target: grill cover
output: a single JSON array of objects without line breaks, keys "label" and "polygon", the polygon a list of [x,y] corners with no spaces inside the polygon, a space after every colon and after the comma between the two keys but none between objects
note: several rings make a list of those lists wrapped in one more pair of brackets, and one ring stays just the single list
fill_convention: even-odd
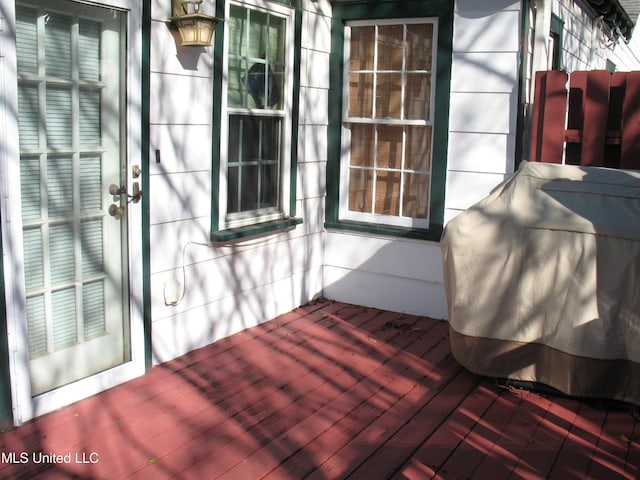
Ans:
[{"label": "grill cover", "polygon": [[452,352],[457,361],[473,372],[488,376],[543,383],[570,395],[621,400],[640,405],[640,172],[525,162],[514,175],[494,189],[490,195],[448,223],[441,243]]}]

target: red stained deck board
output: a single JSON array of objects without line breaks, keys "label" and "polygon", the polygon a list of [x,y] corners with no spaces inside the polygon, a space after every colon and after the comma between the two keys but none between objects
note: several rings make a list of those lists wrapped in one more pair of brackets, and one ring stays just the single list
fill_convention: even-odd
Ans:
[{"label": "red stained deck board", "polygon": [[483,471],[495,473],[488,458],[507,459],[511,477],[531,479],[554,478],[638,478],[640,428],[630,415],[620,412],[599,412],[575,400],[509,392],[461,368],[450,354],[446,322],[326,301],[309,305],[157,367],[146,376],[36,420],[19,429],[0,435],[0,449],[99,452],[100,462],[94,465],[0,465],[1,478],[181,479],[235,478],[244,471],[251,479],[314,478],[404,478],[482,478]]},{"label": "red stained deck board", "polygon": [[442,470],[452,475],[464,478],[473,478],[474,472],[482,463],[493,447],[494,443],[498,440],[517,411],[521,400],[510,393],[503,390],[499,391],[497,386],[491,385],[499,394],[489,408],[466,437],[464,443],[454,450],[452,454],[442,466]]},{"label": "red stained deck board", "polygon": [[434,475],[439,472],[446,477],[447,471],[440,472],[439,467],[444,464],[453,451],[463,442],[473,427],[495,400],[498,392],[478,385],[464,400],[454,412],[420,447],[393,478],[398,480],[403,479],[410,472],[430,472]]}]

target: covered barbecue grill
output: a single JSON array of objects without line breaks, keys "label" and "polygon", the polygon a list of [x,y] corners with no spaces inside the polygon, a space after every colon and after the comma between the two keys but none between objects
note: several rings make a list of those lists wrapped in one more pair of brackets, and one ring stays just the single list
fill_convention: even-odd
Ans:
[{"label": "covered barbecue grill", "polygon": [[543,383],[571,395],[621,400],[640,405],[640,172],[524,162],[519,170],[484,199],[448,223],[441,243],[452,352],[457,361],[473,372],[494,377]]}]

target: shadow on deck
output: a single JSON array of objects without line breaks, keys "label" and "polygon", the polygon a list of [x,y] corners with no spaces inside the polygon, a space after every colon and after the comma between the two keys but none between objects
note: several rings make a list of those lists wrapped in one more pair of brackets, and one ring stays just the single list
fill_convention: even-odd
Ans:
[{"label": "shadow on deck", "polygon": [[450,353],[447,322],[321,300],[154,368],[150,374],[38,419],[0,436],[1,478],[57,478],[242,479],[414,479],[439,478],[464,479],[549,478],[634,479],[640,476],[640,426],[627,411],[597,409],[579,401],[500,387],[494,381],[470,373],[457,364]]}]

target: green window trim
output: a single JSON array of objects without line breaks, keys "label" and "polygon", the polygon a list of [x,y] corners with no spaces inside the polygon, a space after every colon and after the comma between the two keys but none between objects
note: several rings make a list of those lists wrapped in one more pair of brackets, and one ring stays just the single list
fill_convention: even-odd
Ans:
[{"label": "green window trim", "polygon": [[[302,34],[302,0],[271,0],[275,3],[290,6],[294,9],[294,19],[293,32],[294,36],[293,55],[293,86],[291,116],[291,140],[290,150],[288,216],[272,221],[262,222],[235,228],[220,228],[220,214],[219,210],[221,154],[220,149],[224,142],[221,136],[221,127],[223,115],[227,115],[226,111],[222,112],[223,72],[223,61],[226,50],[226,46],[224,42],[224,23],[214,31],[213,91],[212,152],[210,238],[212,242],[225,242],[286,230],[303,223],[303,219],[296,216],[297,173],[298,155],[299,105]],[[215,16],[225,18],[226,5],[229,0],[216,0]]]},{"label": "green window trim", "polygon": [[[444,210],[447,154],[452,53],[453,23],[453,0],[436,0],[428,2],[418,1],[401,1],[365,2],[342,4],[335,4],[333,10],[331,41],[328,146],[326,216],[325,227],[331,229],[349,230],[376,234],[438,241],[441,236],[444,223]],[[438,19],[438,50],[436,72],[436,92],[434,118],[432,181],[429,214],[430,222],[428,228],[422,229],[392,226],[349,220],[340,219],[340,192],[343,96],[344,31],[346,22],[353,20],[370,20],[414,17],[434,17]]]}]

